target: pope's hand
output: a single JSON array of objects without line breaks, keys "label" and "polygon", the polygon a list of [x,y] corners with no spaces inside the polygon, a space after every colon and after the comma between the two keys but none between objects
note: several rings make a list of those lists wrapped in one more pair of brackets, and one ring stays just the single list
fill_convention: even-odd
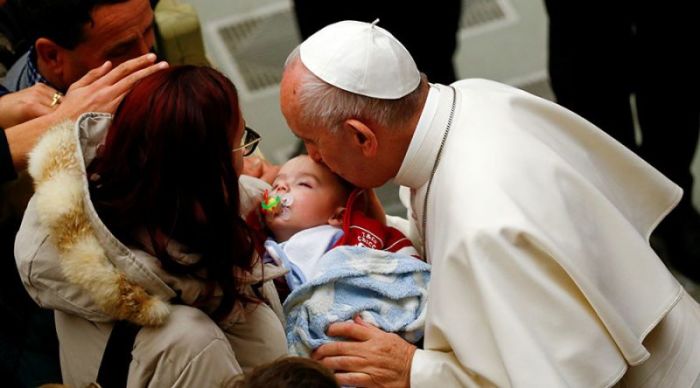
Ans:
[{"label": "pope's hand", "polygon": [[416,347],[395,334],[386,332],[364,322],[359,317],[353,322],[343,322],[330,325],[327,332],[329,336],[346,338],[356,342],[336,342],[325,344],[314,351],[311,357],[336,372],[336,378],[341,385],[364,387],[408,387],[410,383],[410,371],[412,360]]}]

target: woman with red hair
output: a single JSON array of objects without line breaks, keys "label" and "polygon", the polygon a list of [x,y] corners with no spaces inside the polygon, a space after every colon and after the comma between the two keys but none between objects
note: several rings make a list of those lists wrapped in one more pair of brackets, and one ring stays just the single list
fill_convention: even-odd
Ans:
[{"label": "woman with red hair", "polygon": [[[24,283],[32,298],[44,308],[55,309],[64,383],[77,386],[123,378],[127,386],[224,386],[244,370],[286,355],[286,343],[280,318],[279,300],[269,279],[279,273],[263,267],[254,251],[251,233],[240,215],[250,209],[260,191],[250,180],[239,179],[244,157],[252,152],[259,141],[258,135],[244,124],[233,83],[214,69],[184,65],[160,71],[140,81],[124,99],[114,116],[94,112],[82,116],[75,124],[67,123],[50,130],[33,151],[29,167],[37,190],[27,210],[16,243],[17,264]],[[131,360],[117,361],[120,345]]]}]

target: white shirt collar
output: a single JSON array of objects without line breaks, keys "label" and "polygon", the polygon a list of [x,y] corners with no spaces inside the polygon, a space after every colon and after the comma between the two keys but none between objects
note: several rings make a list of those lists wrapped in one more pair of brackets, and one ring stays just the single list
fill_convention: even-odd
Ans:
[{"label": "white shirt collar", "polygon": [[448,87],[436,84],[430,84],[430,88],[428,94],[425,104],[402,164],[394,180],[396,184],[413,188],[417,188],[423,185],[429,178],[433,166],[433,162],[441,141],[441,136],[428,136],[434,129],[444,132],[445,128],[442,124],[443,118],[437,114],[445,96],[452,98],[451,92],[443,90]]}]

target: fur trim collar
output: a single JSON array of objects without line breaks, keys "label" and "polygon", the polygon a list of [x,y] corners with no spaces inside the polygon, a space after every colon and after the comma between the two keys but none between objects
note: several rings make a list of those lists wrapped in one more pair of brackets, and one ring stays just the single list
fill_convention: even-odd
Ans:
[{"label": "fur trim collar", "polygon": [[86,208],[91,205],[87,185],[85,163],[79,143],[77,126],[71,122],[64,122],[47,131],[30,155],[29,162],[29,172],[34,180],[36,206],[40,221],[49,231],[51,241],[59,252],[60,264],[63,273],[67,280],[81,287],[109,315],[118,320],[127,320],[139,325],[148,326],[161,325],[169,315],[169,304],[158,297],[151,295],[141,286],[133,282],[110,261],[91,221]]}]

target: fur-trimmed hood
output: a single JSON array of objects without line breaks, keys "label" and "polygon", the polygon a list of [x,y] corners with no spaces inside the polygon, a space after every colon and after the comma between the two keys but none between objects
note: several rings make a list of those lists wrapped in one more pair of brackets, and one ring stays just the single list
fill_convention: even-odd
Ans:
[{"label": "fur-trimmed hood", "polygon": [[[178,277],[164,271],[156,258],[143,251],[129,248],[116,239],[99,218],[90,199],[85,167],[94,159],[97,149],[103,142],[111,121],[110,114],[89,113],[82,116],[76,123],[64,122],[47,131],[29,157],[29,171],[35,183],[35,193],[28,206],[15,245],[15,255],[22,280],[33,299],[43,307],[63,310],[93,321],[126,320],[145,326],[160,325],[169,315],[168,301],[177,296],[188,304],[197,304],[206,287],[203,281],[193,277]],[[259,190],[241,190],[244,197],[242,208],[247,207]],[[251,282],[261,278],[250,275]]]}]

